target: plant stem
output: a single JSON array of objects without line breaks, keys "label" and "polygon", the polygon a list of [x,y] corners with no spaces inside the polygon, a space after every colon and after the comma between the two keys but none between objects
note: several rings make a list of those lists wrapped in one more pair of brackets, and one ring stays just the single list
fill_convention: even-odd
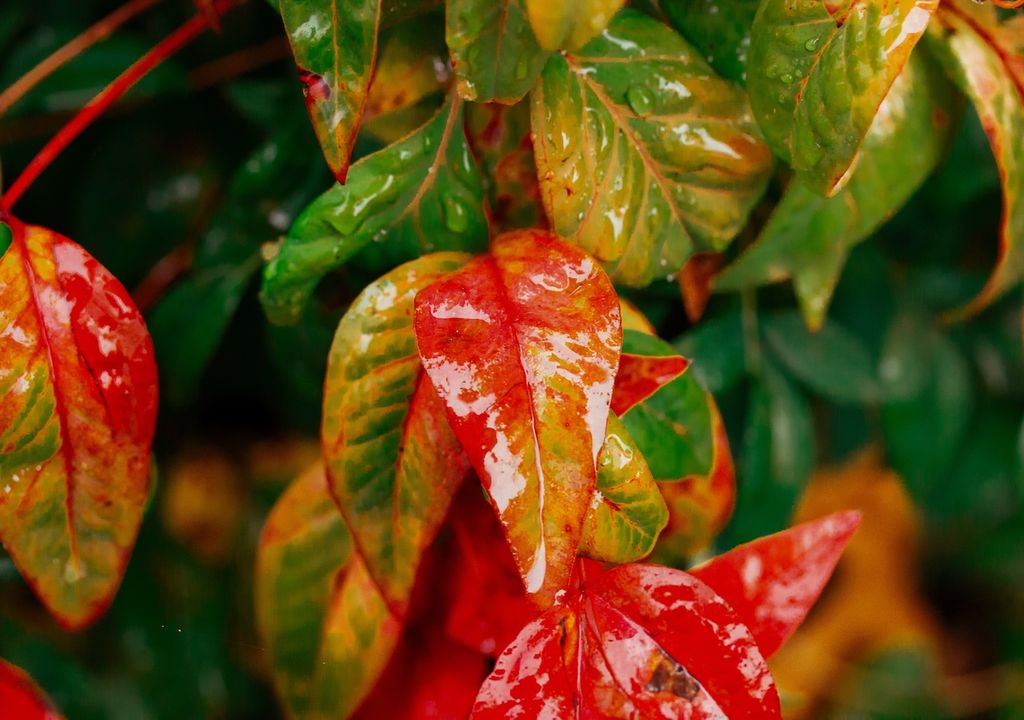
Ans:
[{"label": "plant stem", "polygon": [[[193,17],[156,45],[102,90],[51,139],[29,163],[0,200],[0,212],[8,211],[39,176],[66,147],[137,82],[149,72],[210,26],[211,15],[203,13]],[[231,7],[233,0],[215,0],[213,7],[219,14]]]},{"label": "plant stem", "polygon": [[757,309],[756,288],[746,288],[740,292],[741,308],[741,322],[744,345],[745,359],[748,373],[757,377],[761,371],[762,362],[761,357],[760,336],[758,324]]},{"label": "plant stem", "polygon": [[4,115],[10,108],[50,74],[97,42],[104,39],[120,26],[144,10],[156,4],[160,0],[131,0],[87,29],[51,54],[26,73],[0,94],[0,116]]}]

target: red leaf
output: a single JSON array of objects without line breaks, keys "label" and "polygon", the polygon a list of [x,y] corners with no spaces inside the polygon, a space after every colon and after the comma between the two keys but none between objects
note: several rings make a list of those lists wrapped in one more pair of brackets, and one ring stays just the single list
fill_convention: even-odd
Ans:
[{"label": "red leaf", "polygon": [[623,353],[620,358],[619,368],[616,375],[610,410],[620,417],[630,409],[652,395],[663,386],[681,375],[690,365],[690,361],[680,356],[666,356],[660,357]]},{"label": "red leaf", "polygon": [[567,582],[596,478],[596,458],[603,442],[621,341],[620,309],[614,289],[596,260],[545,231],[518,231],[496,238],[492,251],[420,292],[416,299],[415,326],[418,348],[427,374],[445,404],[450,424],[480,477],[505,528],[516,563],[528,591],[541,603],[548,603]]},{"label": "red leaf", "polygon": [[143,320],[122,285],[77,244],[49,230],[8,220],[13,232],[12,243],[0,261],[0,383],[0,538],[30,585],[62,624],[70,628],[83,627],[101,614],[116,592],[140,523],[148,492],[150,447],[157,409],[157,377],[151,341]]},{"label": "red leaf", "polygon": [[0,659],[0,712],[5,720],[61,720],[60,714],[45,695],[25,672],[15,666]]},{"label": "red leaf", "polygon": [[771,657],[799,625],[824,588],[843,550],[860,524],[861,514],[855,510],[833,514],[742,545],[690,571],[729,602],[753,633],[764,656]]},{"label": "red leaf", "polygon": [[703,314],[711,294],[712,282],[722,263],[722,253],[705,252],[692,255],[686,262],[679,274],[678,281],[687,317],[693,323],[699,321]]},{"label": "red leaf", "polygon": [[779,700],[767,666],[750,633],[726,602],[700,581],[682,571],[647,565],[624,565],[603,573],[595,562],[585,564],[587,579],[571,599],[550,609],[524,629],[498,660],[495,669],[482,687],[473,710],[473,718],[542,717],[589,717],[622,718],[647,717],[706,718],[780,718]]}]

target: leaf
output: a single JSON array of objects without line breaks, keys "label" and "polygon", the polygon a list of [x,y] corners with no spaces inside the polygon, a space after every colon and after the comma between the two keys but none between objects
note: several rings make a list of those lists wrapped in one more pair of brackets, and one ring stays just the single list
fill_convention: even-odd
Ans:
[{"label": "leaf", "polygon": [[900,73],[938,4],[937,0],[850,0],[791,2],[784,0],[768,0],[760,5],[751,30],[749,66],[757,69],[747,75],[751,106],[772,149],[790,164],[811,191],[827,196],[835,195],[847,181],[862,143],[889,88]]},{"label": "leaf", "polygon": [[608,430],[597,461],[598,472],[596,485],[584,523],[579,553],[595,560],[614,563],[636,562],[649,554],[669,519],[668,510],[656,483],[639,449],[618,417],[612,413],[608,421]]},{"label": "leaf", "polygon": [[294,481],[276,503],[268,516],[261,533],[256,563],[255,591],[257,618],[278,694],[290,717],[303,718],[311,713],[315,690],[314,679],[325,618],[335,587],[335,577],[342,573],[350,554],[351,541],[334,501],[330,496],[323,465],[318,463]]},{"label": "leaf", "polygon": [[157,377],[150,338],[140,314],[119,282],[76,243],[49,230],[4,219],[13,232],[12,241],[0,263],[0,357],[5,358],[0,375],[0,538],[24,577],[61,625],[69,629],[83,628],[99,617],[111,602],[120,582],[142,518],[149,487],[150,450],[157,410]]},{"label": "leaf", "polygon": [[399,142],[358,161],[353,167],[347,185],[335,185],[311,204],[294,223],[287,237],[265,267],[261,295],[264,308],[272,322],[284,324],[296,321],[321,277],[363,250],[366,263],[377,273],[434,250],[482,250],[489,238],[483,207],[484,192],[480,173],[472,157],[462,129],[462,103],[453,97],[429,123]]},{"label": "leaf", "polygon": [[673,346],[679,353],[691,360],[693,372],[708,391],[716,395],[734,387],[746,376],[747,364],[741,314],[737,311],[731,311],[705,320],[687,333],[674,341]]},{"label": "leaf", "polygon": [[720,75],[735,82],[745,83],[747,75],[747,56],[749,51],[751,27],[758,7],[758,0],[660,0],[660,6],[671,23],[687,41],[694,45]]},{"label": "leaf", "polygon": [[526,0],[450,0],[447,5],[445,37],[451,52],[460,96],[467,100],[482,102],[516,103],[531,89],[549,54],[538,45],[526,14]]},{"label": "leaf", "polygon": [[365,107],[376,55],[381,0],[279,0],[281,14],[298,70],[308,111],[327,163],[340,183],[345,182],[349,166],[349,160]]},{"label": "leaf", "polygon": [[718,253],[699,253],[691,256],[683,266],[678,277],[678,282],[686,315],[691,323],[697,323],[703,315],[710,297],[713,278],[717,274],[722,263],[722,255]]},{"label": "leaf", "polygon": [[860,339],[836,323],[827,321],[817,333],[809,332],[795,313],[785,313],[764,319],[764,334],[769,345],[783,365],[808,387],[820,395],[841,403],[868,403],[877,401],[879,393],[876,371],[867,349]]},{"label": "leaf", "polygon": [[768,658],[779,648],[801,623],[827,582],[844,548],[860,524],[860,512],[848,511],[833,514],[745,544],[690,571],[728,602],[753,634],[763,655]]},{"label": "leaf", "polygon": [[541,201],[531,136],[529,102],[524,101],[512,106],[496,104],[469,104],[466,113],[466,125],[470,144],[484,171],[490,208],[491,227],[501,229],[544,227],[548,224]]},{"label": "leaf", "polygon": [[937,27],[930,35],[930,49],[934,50],[958,86],[971,100],[984,128],[998,166],[1003,196],[1003,209],[999,257],[995,270],[981,292],[965,306],[952,313],[951,317],[960,319],[978,312],[1018,284],[1024,275],[1024,147],[1019,141],[1024,131],[1024,49],[1019,38],[1020,21],[1016,23],[1016,31],[1010,30],[1011,20],[1000,24],[991,8],[975,10],[965,3],[951,1],[942,6]]},{"label": "leaf", "polygon": [[665,385],[683,374],[689,366],[689,361],[682,357],[675,355],[654,356],[628,353],[623,353],[620,357],[619,367],[615,379],[611,404],[611,411],[617,415],[622,415],[636,405],[645,400]]},{"label": "leaf", "polygon": [[502,521],[526,589],[541,604],[550,604],[554,594],[566,585],[597,474],[595,465],[604,437],[621,337],[618,299],[610,282],[593,259],[552,235],[538,231],[516,231],[496,238],[490,253],[420,292],[416,300],[415,323],[417,345],[426,372],[446,407],[448,418]]},{"label": "leaf", "polygon": [[532,96],[532,117],[538,173],[545,208],[555,230],[605,262],[614,281],[637,287],[678,271],[693,252],[722,249],[737,234],[766,185],[772,166],[771,154],[762,141],[741,89],[719,78],[694,49],[664,25],[634,11],[622,11],[604,33],[575,54],[552,55]]},{"label": "leaf", "polygon": [[499,658],[496,667],[481,688],[471,715],[475,719],[515,717],[584,717],[781,718],[777,693],[767,666],[752,636],[731,608],[705,584],[682,571],[647,565],[622,565],[602,574],[597,565],[589,564],[583,588],[527,626]]},{"label": "leaf", "polygon": [[538,41],[543,48],[550,50],[564,48],[572,50],[582,46],[603,30],[616,13],[624,4],[624,0],[569,0],[565,2],[544,2],[540,0],[525,0],[529,20]]},{"label": "leaf", "polygon": [[331,487],[368,571],[397,615],[404,616],[422,553],[438,532],[456,488],[468,471],[466,460],[446,421],[443,406],[421,370],[413,327],[413,302],[417,293],[467,262],[467,255],[439,252],[402,265],[367,287],[353,303],[337,328],[329,357],[325,381],[321,441]]},{"label": "leaf", "polygon": [[813,329],[821,327],[849,250],[869,236],[897,212],[944,157],[951,138],[957,108],[951,87],[927,56],[919,52],[911,58],[886,95],[865,138],[859,160],[846,186],[829,199],[817,194],[799,176],[792,181],[755,243],[715,279],[715,290],[734,290],[792,278],[807,324]]},{"label": "leaf", "polygon": [[191,274],[172,287],[148,315],[161,370],[161,378],[167,398],[172,405],[184,405],[194,399],[204,371],[218,347],[260,265],[260,245],[277,238],[326,178],[305,127],[288,124],[256,149],[234,173],[222,203],[196,249]]},{"label": "leaf", "polygon": [[62,716],[43,692],[23,670],[0,659],[0,707],[4,708],[5,716],[15,720],[61,720]]}]

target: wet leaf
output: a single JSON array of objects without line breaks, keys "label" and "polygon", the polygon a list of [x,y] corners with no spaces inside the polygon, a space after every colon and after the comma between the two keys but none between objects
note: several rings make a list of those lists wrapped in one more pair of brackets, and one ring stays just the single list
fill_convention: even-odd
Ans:
[{"label": "wet leaf", "polygon": [[368,286],[351,306],[340,323],[331,348],[325,382],[321,440],[332,492],[337,500],[368,571],[397,615],[404,616],[423,550],[433,540],[445,516],[453,494],[468,471],[468,464],[445,419],[444,408],[421,368],[413,326],[413,302],[417,293],[467,262],[467,255],[438,252],[403,265]]},{"label": "wet leaf", "polygon": [[298,70],[307,108],[327,163],[340,182],[344,183],[348,172],[349,160],[365,107],[377,50],[378,28],[380,20],[380,0],[279,0],[281,13]]},{"label": "wet leaf", "polygon": [[746,68],[750,42],[750,32],[758,5],[757,0],[660,0],[660,6],[674,27],[709,60],[712,67],[723,77],[736,82],[745,83],[747,74]]},{"label": "wet leaf", "polygon": [[960,88],[972,102],[987,136],[999,169],[1003,198],[999,257],[996,267],[984,288],[973,300],[953,315],[960,318],[978,312],[1018,284],[1024,275],[1024,148],[1019,140],[1024,132],[1024,49],[1019,38],[1019,18],[1014,32],[1010,30],[1011,20],[1001,24],[992,7],[974,8],[968,3],[952,1],[943,5],[929,43]]},{"label": "wet leaf", "polygon": [[723,249],[736,234],[765,187],[772,165],[771,153],[761,139],[741,88],[719,78],[696,51],[666,26],[634,11],[622,11],[605,32],[577,53],[552,55],[532,96],[532,119],[542,198],[554,228],[605,262],[614,281],[639,286],[678,271],[692,252]]},{"label": "wet leaf", "polygon": [[271,321],[283,324],[296,321],[321,277],[362,251],[365,262],[374,272],[381,272],[405,261],[436,250],[480,250],[487,246],[488,232],[483,207],[484,191],[480,173],[471,155],[462,127],[462,103],[453,97],[432,120],[410,136],[354,164],[347,185],[335,185],[312,203],[296,220],[285,239],[265,268],[261,296],[264,308]]},{"label": "wet leaf", "polygon": [[613,413],[609,416],[607,434],[597,460],[598,473],[596,485],[584,523],[579,553],[595,560],[616,563],[635,562],[649,555],[669,518],[665,502],[643,456],[621,421]]},{"label": "wet leaf", "polygon": [[702,582],[682,571],[647,565],[623,565],[603,573],[596,564],[586,564],[586,582],[568,598],[526,627],[498,659],[497,666],[482,686],[473,709],[473,718],[506,718],[518,713],[531,717],[596,717],[781,718],[778,696],[766,664],[752,636],[728,604]]},{"label": "wet leaf", "polygon": [[677,355],[648,355],[624,353],[620,356],[619,366],[615,379],[611,408],[616,415],[622,415],[636,405],[645,400],[665,385],[683,374],[689,366],[689,361]]},{"label": "wet leaf", "polygon": [[417,346],[428,376],[446,406],[448,418],[502,521],[525,586],[540,604],[550,604],[554,594],[566,585],[596,478],[596,461],[603,442],[620,347],[621,329],[618,300],[610,281],[592,258],[552,235],[537,231],[516,231],[497,238],[490,253],[425,289],[417,297],[415,321]]},{"label": "wet leaf", "polygon": [[769,0],[760,5],[751,30],[749,66],[756,69],[747,75],[751,106],[773,150],[793,167],[811,191],[830,197],[843,187],[878,109],[938,5],[937,0],[887,0],[878,3],[861,0],[837,0],[833,2]]},{"label": "wet leaf", "polygon": [[691,256],[684,265],[678,276],[678,282],[686,314],[691,323],[697,323],[702,317],[710,298],[712,282],[722,263],[722,255],[718,253],[700,253]]},{"label": "wet leaf", "polygon": [[565,2],[545,2],[541,0],[525,0],[528,15],[534,34],[542,47],[551,50],[563,48],[574,49],[583,45],[603,30],[616,13],[624,4],[624,0],[569,0]]},{"label": "wet leaf", "polygon": [[792,181],[755,243],[715,279],[715,290],[734,290],[791,278],[808,326],[821,327],[849,250],[888,220],[910,197],[945,155],[953,132],[956,107],[951,86],[927,55],[916,53],[892,85],[865,138],[859,160],[847,185],[830,198],[820,196],[798,176]]},{"label": "wet leaf", "polygon": [[825,586],[844,548],[860,524],[860,512],[851,511],[833,514],[742,545],[690,571],[696,577],[703,581],[730,604],[753,634],[763,655],[769,658],[799,626]]},{"label": "wet leaf", "polygon": [[519,101],[530,89],[544,66],[548,53],[538,45],[526,14],[526,0],[449,0],[446,13],[446,39],[451,52],[458,83],[458,92],[465,99],[477,102],[497,102],[512,104]]},{"label": "wet leaf", "polygon": [[0,659],[0,705],[4,710],[5,716],[15,720],[61,720],[62,717],[45,694],[23,670]]},{"label": "wet leaf", "polygon": [[157,377],[150,338],[140,314],[119,282],[76,243],[51,231],[6,218],[13,232],[12,243],[0,261],[0,355],[0,450],[0,538],[24,577],[61,624],[73,630],[89,624],[104,612],[116,593],[140,524],[149,486],[150,450],[157,410]]}]

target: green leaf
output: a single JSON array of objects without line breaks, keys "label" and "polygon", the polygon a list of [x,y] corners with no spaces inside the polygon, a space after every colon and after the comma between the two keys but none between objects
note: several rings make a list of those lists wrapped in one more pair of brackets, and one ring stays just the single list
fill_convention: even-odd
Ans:
[{"label": "green leaf", "polygon": [[952,136],[956,106],[953,90],[932,61],[920,52],[915,54],[891,87],[866,136],[859,161],[846,187],[830,198],[823,198],[798,176],[790,184],[756,242],[714,280],[716,290],[733,290],[792,278],[806,321],[811,328],[821,326],[849,249],[869,236],[901,207],[942,159]]},{"label": "green leaf", "polygon": [[454,491],[468,471],[468,464],[445,418],[444,408],[421,368],[413,326],[413,302],[417,292],[463,265],[469,257],[459,253],[436,253],[400,266],[367,287],[350,307],[338,327],[329,356],[325,385],[321,441],[331,486],[371,575],[396,613],[404,614],[421,556],[443,522]]},{"label": "green leaf", "polygon": [[975,8],[966,3],[952,1],[943,5],[937,26],[929,35],[929,43],[962,91],[970,98],[984,127],[999,169],[1003,196],[1003,210],[999,260],[987,284],[973,300],[953,315],[960,318],[978,312],[1018,284],[1024,276],[1024,145],[1020,140],[1024,133],[1024,43],[1020,39],[1023,24],[1019,20],[1000,23],[993,8]]},{"label": "green leaf", "polygon": [[549,50],[555,50],[561,48],[574,49],[583,45],[603,30],[613,16],[623,5],[626,0],[559,0],[555,3],[548,0],[525,0],[529,18],[533,31],[541,46]]},{"label": "green leaf", "polygon": [[328,165],[340,182],[344,182],[349,168],[349,160],[362,117],[375,61],[378,30],[381,15],[380,0],[280,0],[280,10],[298,70],[308,111]]},{"label": "green leaf", "polygon": [[517,102],[530,90],[543,67],[548,55],[537,43],[526,15],[525,0],[449,0],[446,15],[446,39],[451,52],[461,97],[478,102],[499,102],[510,104]]},{"label": "green leaf", "polygon": [[335,185],[312,203],[295,222],[283,243],[265,267],[261,295],[264,309],[272,322],[286,324],[296,320],[321,277],[362,251],[361,259],[376,273],[434,250],[480,250],[486,247],[488,232],[483,206],[484,192],[481,176],[467,144],[462,123],[462,103],[454,97],[426,125],[404,139],[353,164],[347,185]]},{"label": "green leaf", "polygon": [[866,0],[840,0],[824,2],[817,0],[766,0],[760,4],[751,32],[748,84],[752,108],[773,150],[790,164],[811,190],[830,197],[844,185],[866,134],[884,97],[903,67],[938,4],[937,0],[891,0],[883,3]]},{"label": "green leaf", "polygon": [[253,276],[260,267],[260,244],[273,240],[285,229],[322,182],[326,174],[314,154],[305,127],[296,126],[283,129],[256,150],[233,176],[225,198],[195,252],[192,274],[183,279],[155,306],[147,320],[153,336],[166,397],[172,404],[185,404],[193,398],[204,370],[232,319]]},{"label": "green leaf", "polygon": [[661,0],[660,6],[674,27],[707,58],[714,69],[725,78],[736,82],[745,83],[751,28],[758,6],[758,0]]},{"label": "green leaf", "polygon": [[742,380],[746,373],[746,353],[740,311],[725,312],[718,316],[705,320],[690,331],[674,341],[673,345],[678,352],[692,361],[691,372],[696,372],[703,386],[714,394],[728,390]]},{"label": "green leaf", "polygon": [[610,413],[606,436],[597,460],[598,473],[595,492],[584,522],[579,552],[592,559],[620,564],[639,561],[652,551],[659,535],[668,522],[668,509],[643,455],[621,420]]},{"label": "green leaf", "polygon": [[11,243],[12,237],[12,230],[6,223],[0,222],[0,257],[2,257]]},{"label": "green leaf", "polygon": [[719,78],[698,53],[669,28],[635,11],[622,11],[601,35],[575,54],[552,55],[531,98],[538,173],[544,205],[555,229],[606,263],[613,280],[636,287],[678,271],[693,251],[723,249],[740,229],[766,186],[772,165],[771,155],[761,139],[741,88]]},{"label": "green leaf", "polygon": [[807,330],[797,313],[784,313],[764,319],[764,335],[774,354],[786,368],[809,388],[823,396],[840,403],[870,403],[879,399],[879,388],[875,368],[868,350],[859,338],[834,322],[826,322],[819,331],[813,333]]}]

